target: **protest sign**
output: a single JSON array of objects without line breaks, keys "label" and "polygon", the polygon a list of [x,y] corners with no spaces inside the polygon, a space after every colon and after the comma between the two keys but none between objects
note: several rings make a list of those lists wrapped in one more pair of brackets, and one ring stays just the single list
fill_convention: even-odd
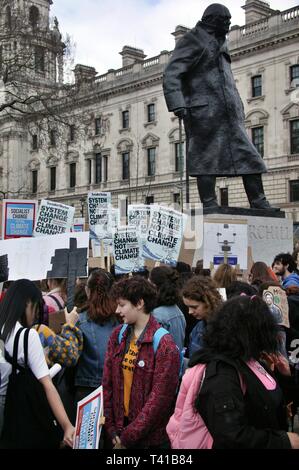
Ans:
[{"label": "protest sign", "polygon": [[151,209],[151,205],[135,204],[137,205],[128,205],[128,225],[131,227],[135,227],[137,231],[140,235],[142,239],[146,239],[150,219]]},{"label": "protest sign", "polygon": [[187,215],[165,207],[153,205],[155,206],[151,206],[151,212],[150,221],[145,243],[143,246],[143,257],[171,265],[176,265],[179,257],[182,242],[187,221]]},{"label": "protest sign", "polygon": [[[77,239],[77,249],[86,248],[86,263],[87,263],[89,240],[89,232],[83,232],[81,233],[69,233],[60,235],[34,238],[23,238],[0,241],[0,258],[7,256],[8,261],[7,265],[8,273],[8,280],[13,281],[19,279],[26,278],[34,281],[49,278],[52,270],[52,259],[55,255],[55,251],[60,249],[69,249],[70,243],[70,239]],[[52,277],[65,277],[61,276],[53,275]],[[82,275],[81,277],[86,277]],[[86,275],[87,278],[87,270]]]},{"label": "protest sign", "polygon": [[77,412],[75,430],[75,435],[73,449],[98,449],[102,426],[104,422],[103,413],[103,387],[102,385],[77,404]]},{"label": "protest sign", "polygon": [[115,232],[113,240],[114,248],[115,274],[122,274],[134,272],[139,272],[144,270],[144,260],[142,256],[142,245],[139,237],[136,231],[135,227],[121,227]]},{"label": "protest sign", "polygon": [[113,256],[114,252],[113,239],[101,239],[103,240],[96,239],[92,239],[91,242],[92,251],[92,255],[94,258],[101,257],[106,257]]},{"label": "protest sign", "polygon": [[238,265],[240,269],[247,270],[248,237],[247,223],[243,220],[235,220],[230,223],[224,223],[217,220],[204,223],[204,242],[203,249],[204,269],[210,269],[211,265],[216,266],[225,263],[234,266]]},{"label": "protest sign", "polygon": [[93,239],[99,239],[99,240],[112,237],[111,233],[109,233],[109,209],[111,206],[111,193],[99,192],[88,192],[88,208],[89,220],[90,238]]},{"label": "protest sign", "polygon": [[2,219],[2,229],[3,239],[17,238],[24,237],[32,237],[35,223],[38,204],[36,200],[4,200],[3,205],[2,212],[3,210]]},{"label": "protest sign", "polygon": [[63,234],[64,233],[70,232],[73,222],[75,208],[73,207],[58,203],[52,201],[42,200],[39,210],[34,232],[34,237],[49,235]]},{"label": "protest sign", "polygon": [[290,327],[289,318],[289,309],[287,297],[286,293],[281,287],[277,286],[270,286],[263,291],[263,299],[267,304],[271,312],[271,313],[277,324],[288,328]]},{"label": "protest sign", "polygon": [[74,218],[73,226],[72,228],[72,232],[84,232],[85,226],[85,218]]}]

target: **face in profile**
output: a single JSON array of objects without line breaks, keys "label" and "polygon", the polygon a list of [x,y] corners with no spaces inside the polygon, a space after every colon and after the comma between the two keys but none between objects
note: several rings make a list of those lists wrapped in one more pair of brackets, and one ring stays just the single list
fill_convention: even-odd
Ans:
[{"label": "face in profile", "polygon": [[203,301],[199,301],[183,297],[184,304],[188,307],[188,313],[198,320],[202,320],[206,318],[208,314],[209,310],[207,306]]}]

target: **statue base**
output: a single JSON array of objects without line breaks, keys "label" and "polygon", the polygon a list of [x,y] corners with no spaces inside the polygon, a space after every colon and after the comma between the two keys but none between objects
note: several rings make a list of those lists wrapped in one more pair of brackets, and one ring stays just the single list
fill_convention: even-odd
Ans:
[{"label": "statue base", "polygon": [[[203,228],[200,223],[200,230],[196,238],[204,243],[199,242],[197,248],[193,254],[193,266],[195,266],[197,261],[201,259],[207,259],[207,252],[215,251],[215,256],[217,256],[217,239],[216,241],[210,237],[206,224],[215,224],[215,230],[224,233],[224,223],[232,226],[240,224],[247,226],[247,236],[243,235],[242,251],[247,257],[247,270],[255,261],[262,261],[271,266],[275,256],[282,252],[293,252],[293,220],[285,217],[284,211],[274,211],[251,209],[224,207],[213,209],[204,209],[203,220]],[[232,253],[235,249],[235,245],[232,245]]]},{"label": "statue base", "polygon": [[212,214],[227,215],[232,216],[230,215],[239,216],[261,217],[272,218],[285,218],[285,212],[278,210],[256,209],[248,208],[230,207],[226,207],[220,206],[222,207],[210,208],[203,208],[203,214],[206,215]]}]

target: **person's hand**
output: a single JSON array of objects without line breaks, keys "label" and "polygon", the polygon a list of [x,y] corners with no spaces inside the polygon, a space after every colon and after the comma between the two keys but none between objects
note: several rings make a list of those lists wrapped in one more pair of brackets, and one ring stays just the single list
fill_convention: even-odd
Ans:
[{"label": "person's hand", "polygon": [[77,322],[79,318],[79,316],[77,312],[77,307],[74,307],[72,311],[69,314],[67,309],[66,306],[64,310],[65,316],[66,325],[67,324],[71,325],[69,326],[74,326]]},{"label": "person's hand", "polygon": [[289,432],[287,434],[289,438],[291,445],[292,449],[299,449],[299,435],[297,433],[293,433]]},{"label": "person's hand", "polygon": [[114,445],[113,449],[125,449],[127,448],[123,446],[119,437],[117,435],[112,441],[113,445]]},{"label": "person's hand", "polygon": [[187,113],[186,108],[182,107],[180,108],[178,108],[173,111],[175,115],[176,116],[180,119],[182,119],[186,117]]},{"label": "person's hand", "polygon": [[65,428],[64,433],[63,442],[66,446],[73,447],[73,442],[74,438],[75,428],[70,424]]}]

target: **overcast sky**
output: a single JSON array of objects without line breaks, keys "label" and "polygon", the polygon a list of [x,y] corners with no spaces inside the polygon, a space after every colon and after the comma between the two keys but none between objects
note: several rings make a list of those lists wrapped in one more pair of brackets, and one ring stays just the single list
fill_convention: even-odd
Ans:
[{"label": "overcast sky", "polygon": [[[159,54],[163,50],[172,50],[174,46],[174,39],[171,35],[177,25],[181,24],[192,28],[201,17],[204,10],[212,1],[208,0],[53,0],[51,11],[52,16],[57,16],[63,34],[69,33],[76,44],[76,51],[75,62],[95,67],[98,73],[103,74],[110,68],[116,69],[121,67],[121,57],[119,53],[124,45],[128,45],[142,49],[149,58]],[[245,24],[245,13],[241,6],[245,4],[245,0],[223,0],[222,3],[229,7],[232,14],[232,25],[236,24],[241,25]],[[299,0],[270,0],[270,4],[273,9],[285,10],[299,4]]]}]

